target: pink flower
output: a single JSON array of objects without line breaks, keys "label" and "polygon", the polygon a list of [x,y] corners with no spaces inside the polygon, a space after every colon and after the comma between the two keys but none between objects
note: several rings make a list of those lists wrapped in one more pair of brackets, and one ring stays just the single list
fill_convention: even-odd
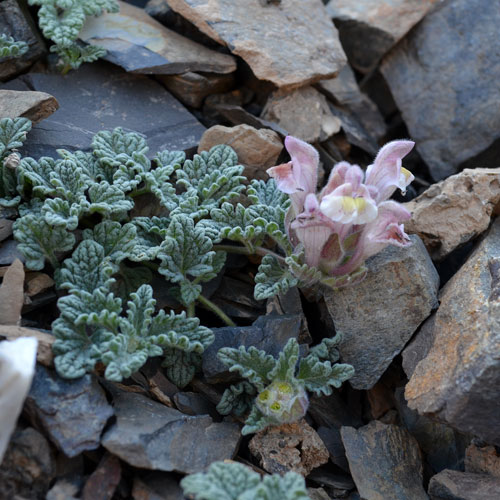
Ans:
[{"label": "pink flower", "polygon": [[303,246],[306,265],[318,268],[328,275],[336,277],[346,276],[358,271],[367,258],[377,253],[389,244],[404,247],[412,244],[400,223],[410,217],[410,213],[395,201],[386,201],[399,187],[403,192],[414,177],[410,172],[402,167],[402,158],[410,152],[414,145],[412,141],[405,140],[389,142],[379,151],[372,165],[367,168],[366,175],[358,165],[352,165],[344,161],[335,165],[330,174],[327,184],[320,192],[316,193],[317,175],[319,156],[315,149],[307,143],[289,136],[285,140],[285,146],[292,160],[285,164],[270,168],[267,172],[275,179],[279,189],[290,195],[292,206],[285,220],[286,228],[293,247]]}]

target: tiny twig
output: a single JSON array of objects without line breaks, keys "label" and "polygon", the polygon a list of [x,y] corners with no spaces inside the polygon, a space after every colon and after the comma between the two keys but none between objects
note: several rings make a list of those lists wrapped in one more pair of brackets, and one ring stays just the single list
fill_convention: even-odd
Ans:
[{"label": "tiny twig", "polygon": [[236,326],[236,324],[232,321],[230,317],[223,312],[218,306],[208,299],[202,295],[200,295],[197,300],[199,301],[202,306],[216,314],[218,316],[229,326]]}]

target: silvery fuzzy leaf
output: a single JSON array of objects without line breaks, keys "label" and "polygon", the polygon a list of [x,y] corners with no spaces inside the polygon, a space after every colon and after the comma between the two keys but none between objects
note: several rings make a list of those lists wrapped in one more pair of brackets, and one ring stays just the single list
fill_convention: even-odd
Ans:
[{"label": "silvery fuzzy leaf", "polygon": [[295,370],[299,355],[299,346],[297,340],[294,338],[290,338],[280,353],[273,369],[268,374],[268,379],[275,381],[277,380],[282,381],[290,381],[294,378]]},{"label": "silvery fuzzy leaf", "polygon": [[287,267],[283,267],[273,255],[265,255],[262,260],[255,278],[255,282],[254,297],[258,300],[269,298],[279,294],[286,293],[289,289],[298,284],[298,280]]},{"label": "silvery fuzzy leaf", "polygon": [[123,191],[118,187],[114,185],[110,185],[107,181],[102,181],[98,184],[96,183],[91,185],[88,191],[88,195],[90,200],[90,204],[87,209],[87,213],[99,213],[106,217],[114,217],[119,216],[133,208],[134,204],[133,200],[127,198]]},{"label": "silvery fuzzy leaf", "polygon": [[7,57],[18,57],[22,55],[28,51],[29,47],[27,43],[23,41],[17,41],[12,37],[10,37],[5,34],[0,34],[0,58]]},{"label": "silvery fuzzy leaf", "polygon": [[51,263],[54,268],[58,268],[58,261],[56,253],[68,251],[72,249],[75,243],[75,239],[74,235],[61,226],[51,226],[41,218],[32,214],[28,214],[16,220],[13,227],[15,239],[18,241],[18,249],[22,252],[26,259],[26,267],[33,270],[40,270],[44,268],[46,258]]},{"label": "silvery fuzzy leaf", "polygon": [[241,416],[248,412],[251,408],[257,392],[254,386],[248,382],[244,381],[232,385],[224,391],[221,399],[216,408],[221,415],[226,415],[233,413],[238,416]]},{"label": "silvery fuzzy leaf", "polygon": [[165,369],[166,377],[179,388],[185,387],[193,378],[195,374],[201,367],[201,356],[196,353],[167,348],[164,354],[164,361],[162,365]]},{"label": "silvery fuzzy leaf", "polygon": [[41,209],[41,214],[47,223],[54,226],[61,226],[70,231],[75,230],[78,225],[80,216],[84,210],[84,208],[81,204],[69,202],[60,198],[50,199],[51,198],[45,200]]},{"label": "silvery fuzzy leaf", "polygon": [[21,147],[28,133],[31,129],[32,124],[30,120],[26,118],[2,118],[0,121],[0,159],[7,155],[9,151]]}]

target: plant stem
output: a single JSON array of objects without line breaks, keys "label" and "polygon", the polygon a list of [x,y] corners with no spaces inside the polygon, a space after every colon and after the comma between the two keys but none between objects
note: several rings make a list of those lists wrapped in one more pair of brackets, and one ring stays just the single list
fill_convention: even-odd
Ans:
[{"label": "plant stem", "polygon": [[191,318],[195,317],[195,303],[193,302],[187,306],[187,315],[190,319]]},{"label": "plant stem", "polygon": [[284,257],[279,255],[271,250],[261,247],[256,247],[254,252],[244,247],[229,245],[214,245],[212,250],[219,251],[224,251],[229,253],[233,253],[246,255],[250,255],[254,254],[262,256],[271,255],[277,259],[280,263],[286,264],[286,261]]},{"label": "plant stem", "polygon": [[203,306],[217,315],[229,326],[237,326],[218,306],[208,299],[202,295],[199,295],[198,300],[201,304]]}]

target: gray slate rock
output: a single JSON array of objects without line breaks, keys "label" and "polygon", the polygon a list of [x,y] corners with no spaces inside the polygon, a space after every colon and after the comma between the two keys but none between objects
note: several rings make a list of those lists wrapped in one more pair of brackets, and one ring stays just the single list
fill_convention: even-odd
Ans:
[{"label": "gray slate rock", "polygon": [[402,387],[395,390],[395,397],[401,423],[416,439],[428,465],[436,473],[440,472],[445,469],[460,470],[463,466],[465,454],[465,449],[470,439],[459,434],[446,424],[441,423],[434,421],[427,417],[420,415],[415,411],[408,408],[406,400],[404,398],[404,388]]},{"label": "gray slate rock", "polygon": [[5,266],[9,265],[13,263],[15,259],[20,259],[24,264],[25,259],[22,253],[18,250],[16,240],[10,239],[0,243],[0,266]]},{"label": "gray slate rock", "polygon": [[498,167],[500,112],[498,105],[500,98],[500,52],[492,48],[492,40],[496,39],[500,22],[500,10],[497,2],[489,0],[456,0],[443,2],[420,23],[382,62],[381,70],[389,86],[418,151],[425,162],[429,165],[431,174],[436,181],[453,174],[467,166]]},{"label": "gray slate rock", "polygon": [[120,11],[116,13],[107,13],[97,17],[89,17],[79,35],[80,39],[90,44],[104,47],[107,51],[105,59],[122,67],[129,72],[144,74],[157,74],[168,75],[177,74],[193,71],[200,71],[218,73],[230,73],[236,70],[236,62],[233,56],[214,51],[183,36],[167,28],[151,17],[143,10],[132,5],[119,1]]},{"label": "gray slate rock", "polygon": [[298,337],[301,327],[301,315],[273,315],[271,316],[262,316],[250,326],[244,327],[225,327],[212,329],[215,336],[214,342],[207,348],[203,354],[202,368],[207,381],[211,383],[225,382],[237,378],[235,374],[228,371],[227,367],[218,359],[217,354],[222,347],[229,347],[236,348],[243,346],[248,349],[251,345],[255,347],[277,357],[289,339]]},{"label": "gray slate rock", "polygon": [[381,57],[394,45],[417,23],[423,18],[426,14],[439,0],[364,0],[356,3],[351,0],[332,0],[328,3],[327,10],[339,31],[340,40],[351,65],[360,72],[367,73],[375,68]]},{"label": "gray slate rock", "polygon": [[99,447],[101,433],[108,419],[113,415],[113,411],[95,377],[88,375],[76,380],[66,380],[59,377],[56,373],[41,366],[37,365],[31,389],[26,401],[26,405],[31,419],[46,432],[54,444],[69,457],[73,457],[86,450],[93,450]]},{"label": "gray slate rock", "polygon": [[[190,150],[196,147],[205,129],[189,112],[158,83],[144,76],[128,74],[106,62],[96,62],[64,75],[32,73],[21,77],[31,89],[54,94],[60,105],[60,109],[41,123],[34,126],[21,150],[24,156],[54,156],[56,149],[63,148],[72,151],[78,149],[89,150],[92,136],[100,130],[122,127],[128,131],[134,131],[144,134],[148,141],[151,156],[164,149],[177,150]],[[19,79],[4,85],[5,88],[19,87]]]},{"label": "gray slate rock", "polygon": [[21,6],[21,3],[14,0],[5,0],[0,3],[0,33],[12,37],[17,41],[23,41],[27,43],[29,47],[28,51],[23,55],[18,57],[0,58],[0,81],[7,80],[28,69],[35,61],[43,56],[46,52],[44,43],[36,28],[32,18],[26,8]]},{"label": "gray slate rock", "polygon": [[281,2],[263,2],[259,0],[234,1],[230,0],[166,0],[170,7],[195,25],[204,33],[221,44],[227,46],[232,53],[243,58],[258,79],[271,81],[278,87],[297,88],[324,78],[332,77],[346,64],[346,57],[339,43],[337,30],[331,22],[321,0],[287,0],[286,4]]},{"label": "gray slate rock", "polygon": [[431,500],[492,500],[500,498],[500,478],[495,477],[484,474],[479,474],[455,471],[451,470],[445,470],[431,478],[429,485],[429,492]]},{"label": "gray slate rock", "polygon": [[410,235],[413,245],[408,248],[389,246],[366,262],[369,270],[365,280],[358,285],[325,295],[325,301],[337,331],[343,333],[343,340],[339,348],[342,361],[353,365],[356,373],[349,381],[355,389],[370,389],[376,383],[392,361],[400,352],[419,326],[437,305],[437,294],[439,286],[439,276],[419,236]]},{"label": "gray slate rock", "polygon": [[389,499],[406,500],[424,500],[428,499],[423,487],[422,466],[419,449],[416,441],[406,430],[394,425],[385,425],[378,421],[373,421],[367,425],[357,430],[351,427],[342,427],[341,433],[351,473],[360,495],[364,500],[385,500]]},{"label": "gray slate rock", "polygon": [[134,478],[132,493],[132,498],[135,500],[185,500],[182,489],[179,484],[178,480],[170,474],[162,472],[148,472],[137,477]]},{"label": "gray slate rock", "polygon": [[220,417],[215,407],[203,394],[192,392],[184,392],[180,391],[173,396],[173,400],[177,408],[183,413],[189,415],[209,415],[213,417]]},{"label": "gray slate rock", "polygon": [[4,500],[18,498],[45,498],[45,494],[49,488],[50,483],[56,474],[56,464],[48,442],[43,435],[33,428],[29,427],[23,430],[17,430],[12,436],[1,463],[0,472],[0,498]]},{"label": "gray slate rock", "polygon": [[[498,395],[500,378],[500,219],[496,219],[487,235],[470,256],[466,262],[443,288],[440,294],[440,306],[434,317],[422,329],[413,345],[421,344],[420,351],[414,350],[412,364],[413,366],[420,356],[424,356],[416,366],[404,393],[410,407],[425,415],[436,417],[463,432],[470,432],[491,444],[500,445],[500,402]],[[429,337],[420,342],[421,335]]]},{"label": "gray slate rock", "polygon": [[231,459],[236,454],[240,439],[240,425],[232,423],[213,423],[211,416],[189,416],[141,395],[132,393],[118,393],[113,400],[117,422],[103,435],[102,444],[107,450],[132,466],[146,469],[187,473],[203,472],[213,461]]}]

